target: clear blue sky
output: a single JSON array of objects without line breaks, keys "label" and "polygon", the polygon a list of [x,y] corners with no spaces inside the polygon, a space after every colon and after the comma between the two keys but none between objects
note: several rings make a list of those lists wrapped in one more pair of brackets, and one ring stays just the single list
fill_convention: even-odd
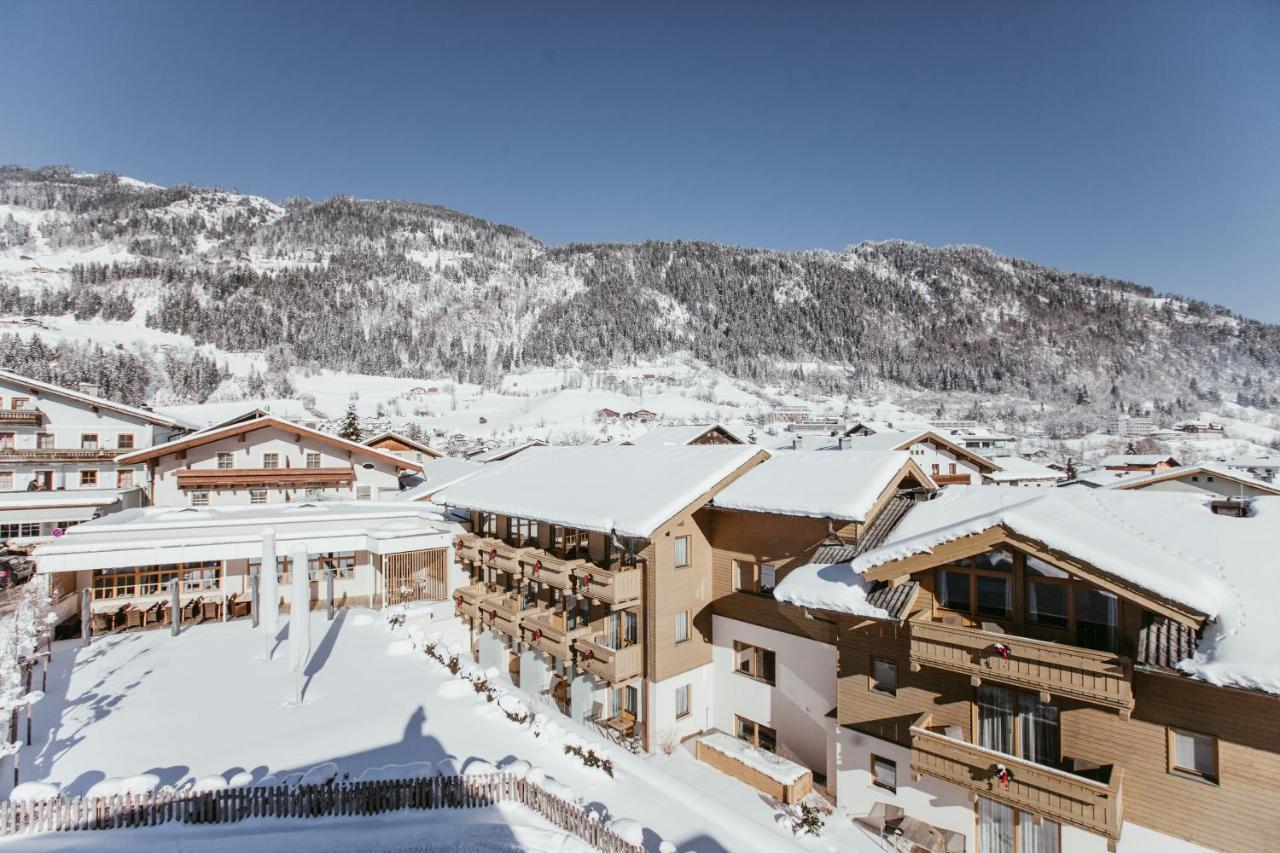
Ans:
[{"label": "clear blue sky", "polygon": [[679,237],[782,248],[841,247],[863,240],[899,237],[932,244],[975,243],[1061,267],[1116,276],[1226,304],[1249,315],[1280,322],[1280,2],[1010,3],[759,4],[644,3],[645,13],[608,10],[621,4],[492,3],[62,2],[0,2],[0,162],[110,170],[161,183],[215,184],[274,197],[353,195],[431,201],[523,228],[551,243]]}]

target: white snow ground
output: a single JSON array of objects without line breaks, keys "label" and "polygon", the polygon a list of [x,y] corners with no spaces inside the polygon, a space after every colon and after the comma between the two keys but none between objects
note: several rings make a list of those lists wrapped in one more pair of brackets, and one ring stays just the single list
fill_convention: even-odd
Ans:
[{"label": "white snow ground", "polygon": [[[348,611],[329,624],[322,613],[313,614],[313,653],[303,705],[293,707],[285,628],[274,660],[262,660],[262,636],[247,620],[191,627],[175,639],[163,629],[104,637],[84,650],[74,640],[56,643],[46,699],[35,707],[34,745],[23,749],[21,780],[57,783],[67,795],[81,794],[105,778],[155,774],[163,786],[247,772],[257,780],[271,773],[279,779],[330,761],[354,778],[370,767],[453,758],[463,770],[470,760],[484,760],[499,766],[517,759],[529,762],[611,816],[635,819],[645,828],[646,846],[654,850],[665,839],[687,851],[875,850],[846,817],[833,818],[823,838],[798,840],[777,823],[778,809],[758,792],[696,761],[685,751],[642,759],[609,745],[616,769],[613,780],[563,752],[561,747],[506,719],[496,705],[486,702],[418,650],[406,655],[378,612]],[[265,823],[253,829],[214,828],[238,849],[274,849],[271,838],[297,825]],[[388,820],[389,838],[381,838],[382,823],[353,823],[353,832],[377,845],[363,849],[422,849],[398,846],[397,821]],[[122,836],[114,831],[93,836],[130,850],[129,835],[151,844],[147,830]],[[54,845],[86,840],[70,834],[38,843]],[[407,820],[425,820],[420,812],[409,812]],[[72,848],[39,845],[41,851]]]}]

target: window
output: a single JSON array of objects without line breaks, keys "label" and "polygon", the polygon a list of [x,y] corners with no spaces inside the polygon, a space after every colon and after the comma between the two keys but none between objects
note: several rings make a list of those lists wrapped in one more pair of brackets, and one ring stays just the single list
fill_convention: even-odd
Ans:
[{"label": "window", "polygon": [[117,488],[123,489],[133,487],[135,483],[134,477],[135,473],[133,469],[122,469],[117,472]]},{"label": "window", "polygon": [[263,489],[250,489],[250,504],[265,504],[267,501],[267,490]]},{"label": "window", "polygon": [[739,561],[735,561],[734,582],[734,590],[758,593],[771,593],[776,585],[777,573],[777,568],[773,565]]},{"label": "window", "polygon": [[12,432],[0,432],[0,449],[13,449],[15,445],[15,434]]},{"label": "window", "polygon": [[478,535],[486,537],[492,537],[496,535],[497,526],[496,528],[497,518],[495,513],[479,513],[476,529]]},{"label": "window", "polygon": [[210,502],[210,491],[192,491],[190,499],[191,506],[208,506]]},{"label": "window", "polygon": [[674,541],[674,564],[676,568],[686,567],[690,565],[689,536],[679,536]]},{"label": "window", "polygon": [[691,712],[691,686],[686,684],[676,689],[675,694],[675,715],[677,719],[688,716]]},{"label": "window", "polygon": [[936,463],[931,464],[931,475],[936,476],[941,474],[940,464]]},{"label": "window", "polygon": [[1216,783],[1218,779],[1218,759],[1217,738],[1210,735],[1184,730],[1169,728],[1168,733],[1169,746],[1168,763],[1171,772],[1189,775],[1208,781]]},{"label": "window", "polygon": [[777,752],[777,739],[776,730],[740,716],[735,716],[735,733],[737,737],[748,742],[761,749],[771,752]]},{"label": "window", "polygon": [[262,460],[262,467],[265,469],[275,469],[279,467],[279,454],[275,452],[263,453]]},{"label": "window", "polygon": [[356,491],[356,500],[371,500],[371,487],[366,485],[362,486],[357,486]]},{"label": "window", "polygon": [[13,397],[11,400],[11,409],[16,410],[26,410],[30,408],[30,398],[26,397]]},{"label": "window", "polygon": [[79,471],[79,483],[81,487],[95,487],[98,483],[98,471],[91,469]]},{"label": "window", "polygon": [[1037,694],[1019,692],[991,684],[983,684],[977,690],[976,701],[978,708],[978,745],[1047,766],[1056,766],[1060,760],[1059,709],[1053,704],[1040,702]]},{"label": "window", "polygon": [[[552,528],[552,536],[551,549],[554,554],[562,559],[588,558],[589,552],[589,535],[587,531],[555,524]],[[486,535],[495,535],[490,532]]]},{"label": "window", "polygon": [[131,450],[135,448],[135,437],[133,433],[122,433],[117,436],[117,448],[124,450]]},{"label": "window", "polygon": [[321,468],[321,455],[317,452],[306,452],[305,457],[305,467],[310,468]]},{"label": "window", "polygon": [[977,809],[978,853],[1060,853],[1060,824],[1047,818],[1040,817],[1031,812],[1017,810],[1010,806],[988,798],[979,796]]},{"label": "window", "polygon": [[39,433],[36,437],[36,447],[39,449],[53,449],[55,446],[55,439],[53,433]]},{"label": "window", "polygon": [[938,569],[938,597],[940,606],[950,609],[966,612],[971,611],[970,584],[970,577],[968,573]]},{"label": "window", "polygon": [[683,611],[675,615],[675,641],[677,644],[685,642],[690,639],[690,615],[688,611]]},{"label": "window", "polygon": [[31,523],[14,523],[0,524],[0,540],[23,537],[32,537],[40,535],[40,527],[39,523]]},{"label": "window", "polygon": [[[309,559],[308,577],[312,581],[323,580],[325,571],[333,571],[335,578],[349,578],[354,576],[355,552],[329,552],[331,553],[312,555]],[[292,563],[288,557],[277,557],[276,564],[278,583],[290,583]],[[251,575],[261,570],[261,559],[249,559],[248,566]]]},{"label": "window", "polygon": [[953,566],[938,569],[938,599],[940,606],[978,616],[987,616],[1004,619],[1012,616],[1012,578],[1014,567],[1014,554],[1006,549],[995,549],[985,553],[957,560]]},{"label": "window", "polygon": [[228,470],[233,469],[234,465],[233,458],[233,454],[229,452],[218,452],[216,455],[216,466],[218,470]]},{"label": "window", "polygon": [[100,570],[94,572],[92,582],[94,599],[105,599],[163,594],[169,590],[172,583],[178,582],[182,592],[196,592],[217,591],[221,588],[222,564],[218,561],[195,562]]},{"label": "window", "polygon": [[0,490],[9,490],[14,488],[14,475],[12,471],[0,471]]},{"label": "window", "polygon": [[81,433],[81,449],[88,450],[97,450],[99,447],[99,438],[97,433]]},{"label": "window", "polygon": [[1119,618],[1119,600],[1115,594],[1100,590],[1077,586],[1075,592],[1076,641],[1078,645],[1092,649],[1113,652],[1117,650],[1117,630]]},{"label": "window", "polygon": [[897,773],[896,762],[877,755],[871,754],[871,775],[873,785],[895,792],[897,787]]},{"label": "window", "polygon": [[872,657],[871,662],[871,672],[870,689],[892,696],[896,696],[897,678],[897,668],[896,663],[879,658]]},{"label": "window", "polygon": [[775,653],[770,650],[736,641],[734,645],[735,657],[735,671],[770,684],[774,684],[776,679],[775,664]]},{"label": "window", "polygon": [[508,521],[508,534],[505,541],[515,547],[524,547],[537,544],[538,522],[525,518],[511,517]]}]

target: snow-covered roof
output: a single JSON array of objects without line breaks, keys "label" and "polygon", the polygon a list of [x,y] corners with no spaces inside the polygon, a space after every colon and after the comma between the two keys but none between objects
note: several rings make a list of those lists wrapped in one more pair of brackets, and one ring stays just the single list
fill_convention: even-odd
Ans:
[{"label": "snow-covered roof", "polygon": [[719,423],[705,424],[671,425],[654,427],[641,435],[629,440],[627,444],[638,447],[651,446],[686,446],[710,432],[721,430],[740,444],[746,442],[728,427]]},{"label": "snow-covered roof", "polygon": [[416,473],[403,479],[402,483],[412,484],[396,497],[400,500],[417,501],[429,496],[484,469],[484,464],[475,461],[448,457],[443,457],[425,465],[421,473]]},{"label": "snow-covered roof", "polygon": [[[803,516],[863,522],[877,500],[912,461],[907,451],[890,451],[832,454],[809,451],[780,452],[749,471],[715,496],[713,503],[717,508],[795,516]],[[929,485],[933,485],[918,467],[915,475]]]},{"label": "snow-covered roof", "polygon": [[174,418],[162,415],[150,410],[130,406],[31,378],[11,371],[0,369],[0,378],[32,388],[40,393],[54,395],[128,415],[162,426],[172,427],[189,425]]},{"label": "snow-covered roof", "polygon": [[1119,483],[1144,478],[1148,475],[1142,471],[1131,471],[1109,470],[1099,467],[1077,472],[1074,479],[1063,482],[1061,486],[1081,485],[1095,487],[1106,487]]},{"label": "snow-covered roof", "polygon": [[1187,492],[1092,490],[1016,490],[993,486],[947,488],[936,499],[914,507],[881,546],[819,576],[814,571],[797,577],[795,591],[788,586],[798,569],[779,583],[776,596],[786,601],[807,596],[832,602],[832,609],[855,613],[865,573],[883,564],[930,552],[939,546],[1000,525],[1183,607],[1213,620],[1193,658],[1182,661],[1178,669],[1210,682],[1280,693],[1280,644],[1276,643],[1268,615],[1280,591],[1280,574],[1261,570],[1280,549],[1280,497],[1253,498],[1248,518],[1213,514],[1210,496]]},{"label": "snow-covered roof", "polygon": [[776,600],[798,606],[825,610],[876,619],[889,618],[887,611],[867,600],[873,584],[851,569],[850,562],[832,564],[812,563],[792,569],[775,587],[774,596]]},{"label": "snow-covered roof", "polygon": [[58,540],[37,546],[34,552],[39,572],[72,571],[185,561],[237,559],[259,555],[263,531],[273,529],[282,553],[285,543],[304,543],[312,552],[366,550],[383,553],[448,546],[447,531],[454,529],[442,513],[427,504],[407,502],[333,501],[307,501],[291,503],[228,507],[150,507],[125,510],[72,527]]},{"label": "snow-covered roof", "polygon": [[502,464],[485,466],[484,470],[438,493],[433,500],[439,503],[603,532],[616,531],[619,535],[646,537],[710,489],[764,451],[751,446],[729,445],[670,448],[664,447],[627,447],[605,446],[533,448]]},{"label": "snow-covered roof", "polygon": [[990,459],[935,431],[926,429],[906,432],[880,432],[865,436],[850,436],[846,439],[847,443],[846,451],[870,451],[905,450],[920,442],[936,444],[945,447],[957,456],[968,458],[986,472],[990,470],[998,470],[999,466]]},{"label": "snow-covered roof", "polygon": [[466,457],[469,460],[484,464],[492,462],[503,461],[532,448],[546,446],[546,442],[538,439],[534,439],[514,446],[503,446],[471,454]]},{"label": "snow-covered roof", "polygon": [[78,506],[108,506],[120,500],[121,496],[134,489],[74,489],[69,490],[15,491],[0,492],[0,509],[33,509]]},{"label": "snow-covered roof", "polygon": [[1264,481],[1238,469],[1229,468],[1224,465],[1206,463],[1197,465],[1174,467],[1150,474],[1142,474],[1135,478],[1129,478],[1107,485],[1108,489],[1140,489],[1153,484],[1169,480],[1180,479],[1194,475],[1219,478],[1280,496],[1280,486]]},{"label": "snow-covered roof", "polygon": [[1233,468],[1253,468],[1257,467],[1270,468],[1280,468],[1280,456],[1253,456],[1243,455],[1219,460],[1220,464]]},{"label": "snow-covered roof", "polygon": [[1139,466],[1154,466],[1166,463],[1176,465],[1178,460],[1167,454],[1112,454],[1101,459],[1097,464],[1104,467]]},{"label": "snow-covered roof", "polygon": [[271,415],[264,415],[252,419],[202,431],[162,444],[124,454],[116,458],[117,464],[132,464],[161,457],[171,453],[218,441],[224,438],[269,427],[273,427],[338,447],[367,458],[377,458],[390,463],[397,468],[421,470],[422,465],[389,452],[374,448]]},{"label": "snow-covered roof", "polygon": [[368,446],[373,446],[382,441],[393,441],[434,458],[439,458],[443,456],[442,452],[431,447],[427,444],[391,430],[387,430],[364,439],[360,442]]},{"label": "snow-covered roof", "polygon": [[1035,479],[1048,480],[1057,480],[1062,479],[1062,475],[1059,471],[1042,464],[1016,456],[993,456],[992,461],[1000,466],[1000,470],[984,475],[990,480],[997,482],[1012,482]]}]

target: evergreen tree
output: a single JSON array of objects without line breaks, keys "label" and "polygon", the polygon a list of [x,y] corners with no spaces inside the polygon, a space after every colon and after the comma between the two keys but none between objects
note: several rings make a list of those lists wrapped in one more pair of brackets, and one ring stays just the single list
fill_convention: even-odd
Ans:
[{"label": "evergreen tree", "polygon": [[362,432],[360,427],[359,420],[354,401],[349,404],[338,431],[338,435],[342,438],[352,441],[360,441],[362,437]]}]

